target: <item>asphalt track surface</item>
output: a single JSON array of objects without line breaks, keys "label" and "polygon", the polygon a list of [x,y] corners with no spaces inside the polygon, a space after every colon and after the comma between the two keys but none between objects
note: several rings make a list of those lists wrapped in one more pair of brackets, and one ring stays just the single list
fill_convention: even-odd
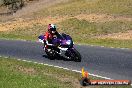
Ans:
[{"label": "asphalt track surface", "polygon": [[77,45],[75,46],[77,50],[81,53],[82,57],[82,61],[81,62],[67,61],[59,59],[53,60],[49,60],[46,56],[42,49],[42,44],[40,43],[27,41],[5,40],[0,40],[0,56],[7,56],[24,59],[28,60],[35,61],[42,63],[50,64],[51,65],[55,65],[71,69],[78,70],[80,71],[83,66],[88,72],[89,72],[93,74],[100,75],[106,77],[108,77],[114,79],[127,79],[132,80],[132,50],[128,49],[124,49],[124,50],[121,49],[103,48],[95,46],[94,47],[82,45]]}]

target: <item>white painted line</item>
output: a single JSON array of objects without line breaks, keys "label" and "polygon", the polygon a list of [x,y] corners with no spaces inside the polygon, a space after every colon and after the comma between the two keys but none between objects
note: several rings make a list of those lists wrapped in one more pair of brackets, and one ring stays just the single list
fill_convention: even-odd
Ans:
[{"label": "white painted line", "polygon": [[99,47],[103,47],[105,46],[101,46]]},{"label": "white painted line", "polygon": [[33,62],[31,61],[25,61],[28,62]]},{"label": "white painted line", "polygon": [[20,39],[20,41],[22,41],[26,42],[28,40]]},{"label": "white painted line", "polygon": [[10,57],[3,57],[7,59],[8,58]]},{"label": "white painted line", "polygon": [[126,49],[124,48],[119,48],[122,49]]},{"label": "white painted line", "polygon": [[[89,73],[89,75],[100,78],[112,80],[111,78],[101,76]],[[81,71],[75,70],[71,70],[75,72],[81,73]]]},{"label": "white painted line", "polygon": [[23,60],[21,61],[27,62],[27,60]]},{"label": "white painted line", "polygon": [[21,59],[16,59],[19,61],[21,61]]},{"label": "white painted line", "polygon": [[111,78],[101,76],[89,73],[89,75],[100,78],[112,80]]},{"label": "white painted line", "polygon": [[89,46],[93,46],[95,45],[91,45]]},{"label": "white painted line", "polygon": [[38,64],[38,62],[34,62],[32,63]]},{"label": "white painted line", "polygon": [[65,68],[62,69],[66,70],[70,70],[71,69]]},{"label": "white painted line", "polygon": [[37,64],[44,65],[44,63],[43,63],[39,63]]},{"label": "white painted line", "polygon": [[115,47],[111,47],[109,48],[113,48]]},{"label": "white painted line", "polygon": [[72,70],[70,71],[81,73],[81,71],[76,70]]},{"label": "white painted line", "polygon": [[45,64],[44,65],[48,66],[52,66],[54,65]]},{"label": "white painted line", "polygon": [[[44,65],[53,67],[60,68],[66,70],[70,70],[74,72],[81,73],[81,71],[75,70],[73,70],[66,68],[58,66],[51,65],[42,63],[30,61],[18,59],[17,60],[21,61],[19,60],[26,62],[32,62],[32,63]],[[111,78],[106,77],[102,76],[89,73],[89,75],[100,78],[112,80]]]},{"label": "white painted line", "polygon": [[53,66],[57,68],[62,68],[63,70],[63,67],[57,66]]},{"label": "white painted line", "polygon": [[51,66],[51,67],[55,65],[48,65],[46,66]]},{"label": "white painted line", "polygon": [[[51,65],[42,63],[36,62],[26,60],[16,59],[20,61],[29,62],[30,63],[31,62],[37,64],[39,64],[49,66],[59,68],[66,70],[70,70],[74,72],[81,73],[81,71],[75,70],[73,70],[66,68],[58,66]],[[106,77],[98,75],[97,75],[90,73],[89,74],[89,75],[100,78],[111,80],[113,80],[113,79]],[[7,58],[9,57],[4,57]],[[132,84],[131,85],[132,87]]]},{"label": "white painted line", "polygon": [[58,68],[60,67],[58,66],[53,66]]},{"label": "white painted line", "polygon": [[43,65],[47,65],[49,64],[45,64]]},{"label": "white painted line", "polygon": [[104,47],[108,48],[119,49],[124,49],[122,50],[127,49],[128,50],[132,48],[127,48],[115,47],[109,47],[96,45],[84,44],[75,44],[78,45],[85,45],[93,47],[100,47],[104,48]]},{"label": "white painted line", "polygon": [[127,50],[130,48],[119,48],[124,50],[126,49]]}]

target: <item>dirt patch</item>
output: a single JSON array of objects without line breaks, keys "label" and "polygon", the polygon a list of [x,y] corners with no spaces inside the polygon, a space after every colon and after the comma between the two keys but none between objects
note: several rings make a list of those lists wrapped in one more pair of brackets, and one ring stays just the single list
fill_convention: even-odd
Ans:
[{"label": "dirt patch", "polygon": [[16,18],[15,21],[5,22],[7,23],[1,23],[0,26],[0,31],[5,31],[9,30],[12,31],[13,29],[17,29],[18,27],[20,28],[27,27],[31,27],[34,25],[32,24],[37,24],[46,25],[50,23],[54,23],[55,24],[64,20],[72,18],[76,18],[80,20],[84,19],[91,22],[100,22],[113,21],[117,20],[124,21],[132,21],[132,18],[120,17],[116,17],[108,15],[102,14],[103,15],[99,14],[101,15],[95,14],[91,14],[87,15],[85,14],[82,14],[78,15],[74,17],[63,16],[61,17],[53,17],[41,18],[43,17],[39,18],[40,17],[30,20],[28,19]]},{"label": "dirt patch", "polygon": [[0,31],[5,31],[10,30],[10,31],[18,27],[22,28],[23,27],[30,26],[30,23],[28,22],[24,22],[24,20],[19,18],[19,19],[16,20],[18,21],[12,21],[0,24]]},{"label": "dirt patch", "polygon": [[82,86],[80,84],[78,79],[72,78],[68,77],[70,78],[66,77],[57,77],[59,80],[65,83],[69,83],[73,85],[72,86],[75,88],[82,88]]},{"label": "dirt patch", "polygon": [[[7,13],[8,12],[2,12],[2,15],[0,17],[0,31],[6,31],[11,30],[12,32],[12,29],[15,29],[19,27],[20,28],[27,27],[28,25],[28,27],[32,26],[32,24],[40,23],[45,25],[45,24],[47,25],[49,23],[55,23],[60,20],[61,20],[61,18],[57,20],[56,18],[51,19],[49,18],[42,18],[44,19],[39,18],[31,20],[27,20],[27,18],[25,21],[25,17],[28,18],[29,16],[29,19],[32,13],[45,8],[46,7],[59,3],[63,2],[67,2],[69,0],[41,0],[37,1],[33,1],[32,3],[28,3],[28,5],[27,5],[23,8],[12,15],[6,16],[8,15],[3,15]],[[0,10],[0,11],[4,11],[5,7],[1,7]],[[15,18],[15,21],[11,21],[12,19],[14,20]],[[1,23],[5,21],[6,21],[6,23]],[[23,18],[23,19],[21,18],[22,16]]]},{"label": "dirt patch", "polygon": [[[30,17],[29,18],[33,16],[31,15],[35,12],[48,7],[62,2],[67,2],[70,0],[32,0],[34,1],[31,0],[30,3],[28,2],[29,3],[25,2],[26,4],[23,8],[19,10],[15,13],[12,15],[10,15],[6,16],[8,15],[4,15],[1,17],[0,15],[0,21],[2,22],[10,20],[16,18],[20,18],[21,17],[26,18]],[[5,12],[1,12],[3,13],[7,13],[9,11],[5,10],[4,10],[0,8],[0,12],[1,10]]]},{"label": "dirt patch", "polygon": [[5,10],[7,10],[7,8],[3,6],[1,6],[0,9],[0,14],[3,13],[5,13]]},{"label": "dirt patch", "polygon": [[109,15],[105,14],[82,14],[75,16],[76,18],[82,20],[82,19],[92,22],[102,22],[115,21],[119,20],[120,21],[132,21],[132,18],[128,17],[116,16]]},{"label": "dirt patch", "polygon": [[[50,76],[54,77],[64,83],[72,85],[74,88],[85,88],[81,86],[79,80],[68,76],[61,76],[57,74],[52,74],[43,72],[44,75]],[[90,87],[84,87],[87,88],[92,88]]]},{"label": "dirt patch", "polygon": [[59,80],[61,80],[61,81],[66,83],[70,83],[74,86],[72,87],[79,88],[94,88],[94,86],[92,87],[93,86],[89,86],[85,87],[81,86],[80,81],[78,79],[72,78],[60,77]]},{"label": "dirt patch", "polygon": [[36,73],[37,71],[33,68],[28,68],[21,66],[16,66],[16,69],[21,72],[27,74],[31,75]]},{"label": "dirt patch", "polygon": [[32,20],[25,20],[21,18],[19,18],[14,21],[3,23],[0,24],[0,31],[11,31],[18,28],[32,27],[35,23],[36,24],[46,25],[50,23],[54,23],[55,24],[64,20],[68,18],[66,17],[49,17],[45,18],[39,18]]},{"label": "dirt patch", "polygon": [[18,17],[31,14],[34,12],[38,11],[45,8],[46,7],[48,7],[54,5],[58,3],[64,2],[68,2],[70,0],[37,0],[39,1],[35,1],[35,3],[28,4],[26,7],[21,10],[20,10],[12,16],[17,17]]},{"label": "dirt patch", "polygon": [[129,31],[128,31],[124,33],[116,33],[105,35],[96,36],[96,38],[104,39],[109,38],[113,39],[126,40],[132,40],[132,30],[131,30]]}]

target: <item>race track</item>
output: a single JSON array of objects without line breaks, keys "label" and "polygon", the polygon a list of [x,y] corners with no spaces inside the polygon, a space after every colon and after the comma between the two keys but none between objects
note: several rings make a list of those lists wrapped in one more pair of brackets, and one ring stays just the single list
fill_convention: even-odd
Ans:
[{"label": "race track", "polygon": [[92,46],[76,45],[77,50],[81,53],[82,57],[82,61],[80,62],[69,61],[59,60],[49,60],[46,56],[42,49],[42,45],[41,43],[25,41],[7,40],[0,40],[0,56],[7,56],[14,57],[18,58],[23,59],[40,62],[43,63],[60,66],[65,67],[70,69],[79,70],[83,67],[91,73],[107,77],[114,79],[128,79],[132,80],[132,50],[126,49],[123,50],[121,49],[103,48],[95,46],[91,47]]}]

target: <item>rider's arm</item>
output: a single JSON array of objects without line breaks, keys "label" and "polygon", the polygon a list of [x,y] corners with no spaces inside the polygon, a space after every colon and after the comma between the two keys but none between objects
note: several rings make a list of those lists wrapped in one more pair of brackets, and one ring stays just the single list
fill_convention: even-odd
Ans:
[{"label": "rider's arm", "polygon": [[48,39],[47,41],[46,39],[46,44],[50,46],[53,46],[53,44],[49,43]]},{"label": "rider's arm", "polygon": [[45,33],[46,41],[45,40],[46,45],[53,46],[53,44],[49,43],[49,39],[50,41],[49,37],[49,33],[47,33],[49,32]]}]

